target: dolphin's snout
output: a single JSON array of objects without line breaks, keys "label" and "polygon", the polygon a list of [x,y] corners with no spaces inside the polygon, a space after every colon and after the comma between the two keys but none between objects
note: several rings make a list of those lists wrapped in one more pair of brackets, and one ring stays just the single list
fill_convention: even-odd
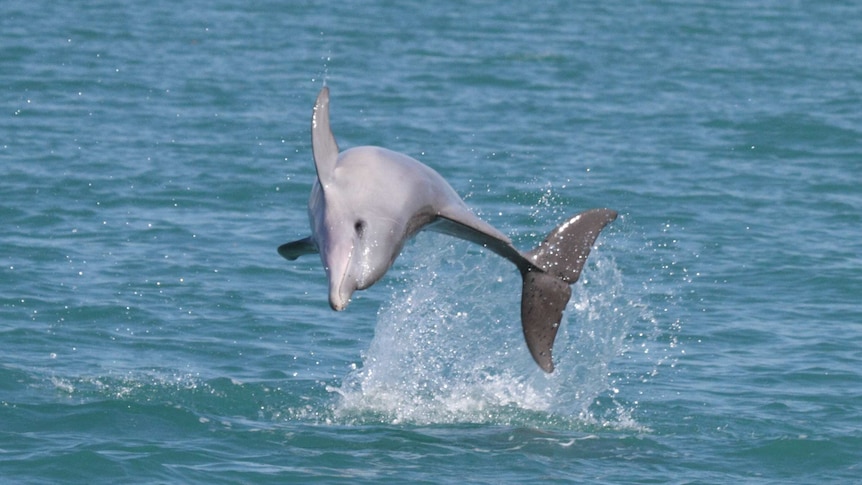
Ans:
[{"label": "dolphin's snout", "polygon": [[350,302],[353,294],[356,289],[356,285],[349,276],[349,273],[345,273],[340,277],[336,274],[329,274],[329,303],[332,309],[336,311],[342,311],[346,309]]},{"label": "dolphin's snout", "polygon": [[321,255],[324,262],[329,284],[329,304],[334,311],[342,311],[347,308],[358,285],[353,269],[353,245],[351,240],[349,245],[330,244]]},{"label": "dolphin's snout", "polygon": [[329,303],[332,309],[336,311],[342,311],[346,309],[352,299],[348,298],[344,298],[340,295],[332,293],[330,293]]}]

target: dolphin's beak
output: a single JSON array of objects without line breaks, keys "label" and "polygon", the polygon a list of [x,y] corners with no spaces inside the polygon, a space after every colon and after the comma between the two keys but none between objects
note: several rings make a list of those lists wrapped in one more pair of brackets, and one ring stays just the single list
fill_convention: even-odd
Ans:
[{"label": "dolphin's beak", "polygon": [[351,273],[354,246],[352,240],[349,245],[333,246],[329,247],[326,251],[321,251],[321,257],[327,274],[329,286],[329,303],[332,309],[336,311],[342,311],[349,305],[352,295],[357,288],[356,276]]},{"label": "dolphin's beak", "polygon": [[333,285],[330,285],[329,303],[332,309],[336,311],[343,311],[349,305],[350,301],[350,294],[343,294],[338,289],[333,287]]}]

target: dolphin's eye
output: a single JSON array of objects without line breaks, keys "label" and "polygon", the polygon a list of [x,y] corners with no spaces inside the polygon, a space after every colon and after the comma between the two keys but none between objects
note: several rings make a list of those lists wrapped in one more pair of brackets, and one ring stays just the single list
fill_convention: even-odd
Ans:
[{"label": "dolphin's eye", "polygon": [[365,223],[363,220],[359,220],[355,222],[354,227],[357,236],[362,237],[365,229]]}]

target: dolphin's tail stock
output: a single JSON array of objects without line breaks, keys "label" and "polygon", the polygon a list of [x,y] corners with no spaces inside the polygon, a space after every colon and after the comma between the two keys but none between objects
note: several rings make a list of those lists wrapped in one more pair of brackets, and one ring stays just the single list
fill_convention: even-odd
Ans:
[{"label": "dolphin's tail stock", "polygon": [[571,285],[577,281],[591,249],[601,230],[609,223],[616,219],[618,213],[609,209],[591,209],[570,218],[556,228],[535,249],[523,255],[536,267],[521,266],[523,282],[521,316],[525,340],[533,358],[542,369],[549,373],[553,371],[552,348],[562,317],[563,312],[571,296]]}]

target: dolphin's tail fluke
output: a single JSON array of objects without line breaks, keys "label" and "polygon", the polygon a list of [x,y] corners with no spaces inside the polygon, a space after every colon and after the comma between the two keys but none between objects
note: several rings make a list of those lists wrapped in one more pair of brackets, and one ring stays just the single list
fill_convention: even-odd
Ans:
[{"label": "dolphin's tail fluke", "polygon": [[557,227],[535,249],[523,255],[536,267],[522,267],[523,286],[521,310],[522,325],[527,345],[534,359],[543,370],[549,373],[553,371],[552,348],[562,317],[563,312],[571,296],[571,285],[577,281],[591,249],[601,230],[609,223],[616,219],[618,213],[609,209],[593,209],[581,213],[569,219]]}]

